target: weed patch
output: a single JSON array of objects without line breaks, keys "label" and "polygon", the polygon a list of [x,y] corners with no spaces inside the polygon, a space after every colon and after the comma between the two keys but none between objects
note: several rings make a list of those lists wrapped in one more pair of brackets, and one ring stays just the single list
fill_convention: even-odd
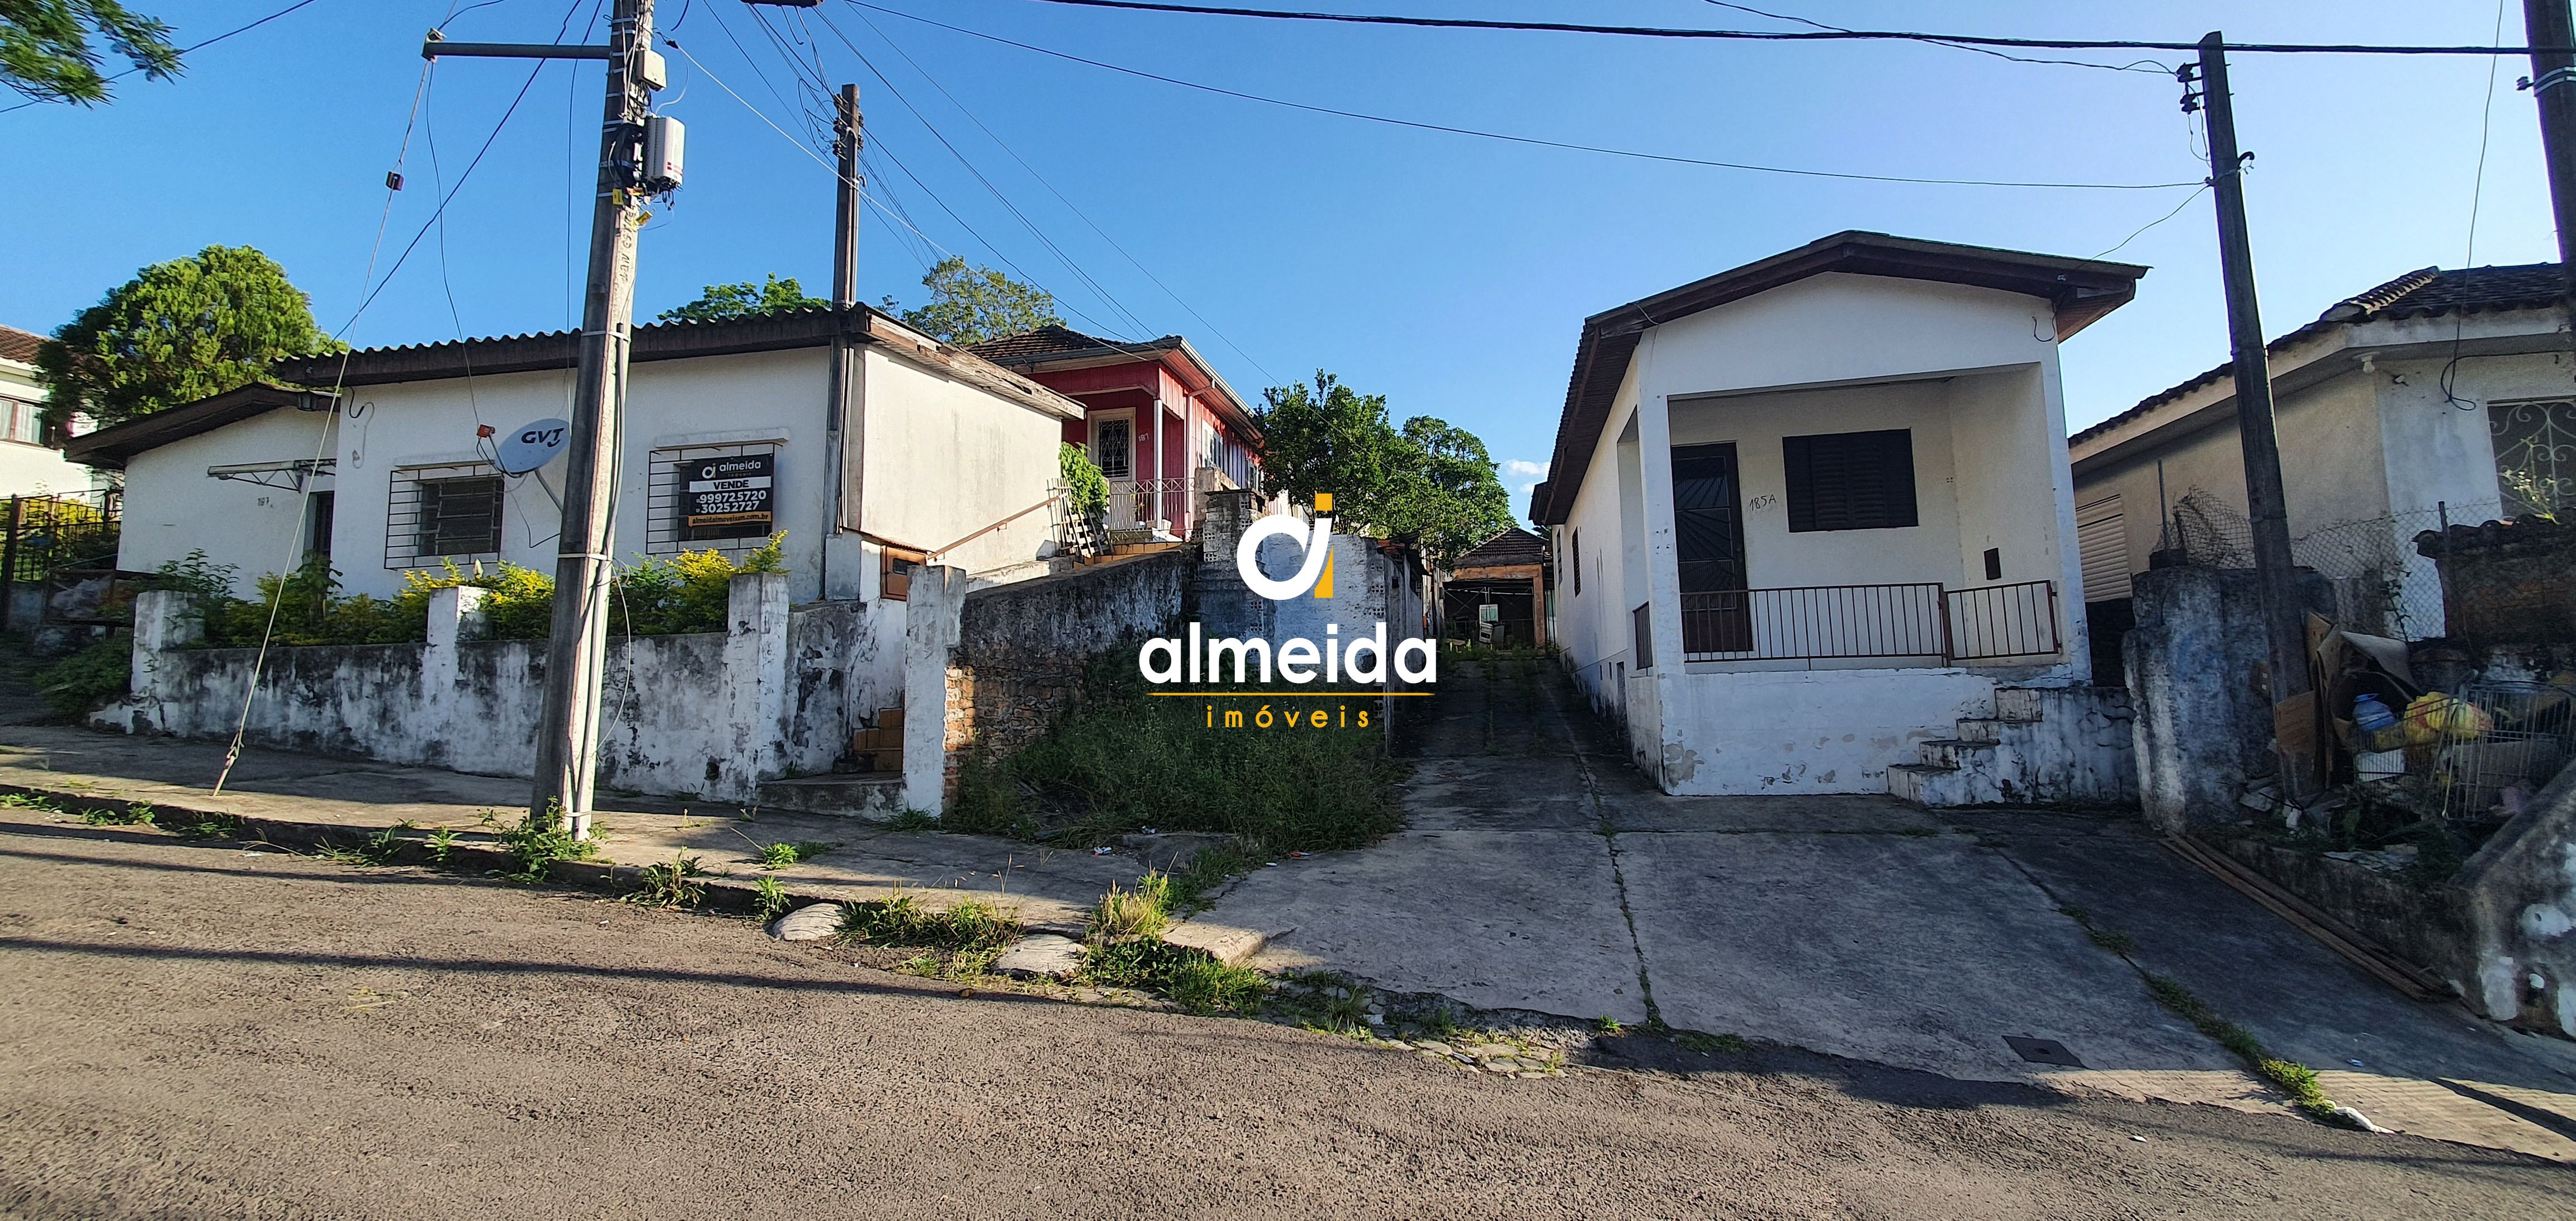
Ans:
[{"label": "weed patch", "polygon": [[934,813],[912,808],[906,808],[887,821],[886,825],[892,830],[914,832],[942,830],[943,825],[941,817]]},{"label": "weed patch", "polygon": [[830,845],[811,842],[780,842],[762,846],[760,867],[766,870],[773,870],[788,867],[819,855],[829,850]]},{"label": "weed patch", "polygon": [[135,803],[121,809],[91,808],[82,810],[79,815],[80,822],[89,825],[152,825],[157,813],[149,804]]},{"label": "weed patch", "polygon": [[837,935],[842,940],[881,946],[923,947],[953,952],[996,951],[1018,937],[1021,929],[1015,917],[991,905],[971,901],[958,904],[942,912],[932,912],[912,894],[898,894],[884,900],[844,904]]},{"label": "weed patch", "polygon": [[13,792],[0,795],[0,807],[29,809],[41,812],[60,814],[64,812],[54,800],[42,794]]},{"label": "weed patch", "polygon": [[2303,1112],[2320,1121],[2344,1127],[2354,1126],[2324,1093],[2313,1070],[2301,1064],[2273,1057],[2254,1035],[2222,1017],[2175,979],[2147,974],[2146,981],[2157,1001],[2247,1063],[2257,1074],[2289,1094]]},{"label": "weed patch", "polygon": [[1077,979],[1095,986],[1147,990],[1166,997],[1188,1012],[1204,1015],[1221,1014],[1256,1016],[1273,986],[1268,977],[1248,968],[1226,966],[1203,951],[1145,939],[1093,947],[1085,956]]},{"label": "weed patch", "polygon": [[676,853],[672,861],[645,866],[641,872],[638,886],[626,896],[629,901],[645,905],[667,908],[694,908],[705,899],[706,885],[697,879],[705,874],[699,858],[685,853]]},{"label": "weed patch", "polygon": [[[544,816],[524,816],[519,823],[499,833],[500,845],[510,854],[518,868],[502,873],[504,879],[526,885],[541,884],[548,880],[552,866],[559,861],[587,860],[599,854],[596,844],[578,839],[562,826],[560,814],[551,806]],[[488,825],[498,823],[492,811],[485,811],[484,820]]]},{"label": "weed patch", "polygon": [[1171,924],[1171,880],[1161,872],[1148,872],[1132,891],[1113,884],[1090,914],[1090,937],[1094,944],[1142,938],[1158,938]]},{"label": "weed patch", "polygon": [[[1364,846],[1396,828],[1400,818],[1391,792],[1402,768],[1384,754],[1381,728],[1359,726],[1361,712],[1377,715],[1374,701],[1320,698],[1290,687],[1213,701],[1153,697],[1137,671],[1130,649],[1096,658],[1085,675],[1087,701],[1009,759],[973,758],[961,772],[958,806],[943,822],[946,830],[1008,834],[1051,842],[1100,843],[1141,828],[1228,833],[1271,852]],[[1228,711],[1244,719],[1238,728],[1222,727]],[[1328,714],[1326,728],[1310,724],[1317,712]],[[1293,728],[1287,721],[1291,711],[1307,719]]]},{"label": "weed patch", "polygon": [[775,919],[784,914],[792,907],[793,900],[775,878],[763,877],[756,880],[753,907],[755,918],[764,923]]},{"label": "weed patch", "polygon": [[1729,1034],[1708,1034],[1696,1031],[1672,1031],[1670,1037],[1675,1044],[1687,1050],[1703,1054],[1740,1054],[1750,1050],[1751,1044],[1740,1036]]}]

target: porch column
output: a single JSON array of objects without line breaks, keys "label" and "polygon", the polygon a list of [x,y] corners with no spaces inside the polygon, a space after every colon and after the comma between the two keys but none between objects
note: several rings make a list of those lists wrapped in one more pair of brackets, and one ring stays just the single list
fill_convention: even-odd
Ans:
[{"label": "porch column", "polygon": [[1153,400],[1149,414],[1152,445],[1152,458],[1147,473],[1152,482],[1147,485],[1152,488],[1147,527],[1152,530],[1166,517],[1164,493],[1160,486],[1164,463],[1163,428],[1164,403],[1159,394]]},{"label": "porch column", "polygon": [[[1654,665],[1651,674],[1657,696],[1659,736],[1656,764],[1658,783],[1662,783],[1665,762],[1678,744],[1675,710],[1681,706],[1685,656],[1681,618],[1668,405],[1663,395],[1642,398],[1638,412],[1640,463],[1643,485],[1649,614]],[[1655,338],[1650,331],[1643,343],[1651,345]]]}]

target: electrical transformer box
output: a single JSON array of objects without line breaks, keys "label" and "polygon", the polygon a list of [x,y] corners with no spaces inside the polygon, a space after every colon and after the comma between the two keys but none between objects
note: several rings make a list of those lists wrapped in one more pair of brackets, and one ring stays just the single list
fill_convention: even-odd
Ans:
[{"label": "electrical transformer box", "polygon": [[640,175],[643,187],[649,193],[657,194],[678,188],[682,184],[685,130],[679,119],[657,115],[646,119],[643,163]]}]

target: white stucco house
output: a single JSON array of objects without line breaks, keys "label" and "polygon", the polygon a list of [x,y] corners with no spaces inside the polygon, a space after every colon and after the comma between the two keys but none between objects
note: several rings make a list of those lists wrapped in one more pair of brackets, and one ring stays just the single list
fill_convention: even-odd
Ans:
[{"label": "white stucco house", "polygon": [[91,492],[101,481],[92,469],[67,460],[59,448],[45,444],[39,416],[48,394],[38,381],[35,359],[44,337],[12,327],[0,326],[0,496],[30,496]]},{"label": "white stucco house", "polygon": [[2134,297],[2138,266],[1847,232],[1591,316],[1582,327],[1548,480],[1533,491],[1532,520],[1546,530],[1558,576],[1550,632],[1584,691],[1626,729],[1636,762],[1668,792],[1682,794],[1885,792],[1933,800],[1924,783],[1953,776],[2036,716],[2045,691],[2091,691],[2068,462],[2057,344]]},{"label": "white stucco house", "polygon": [[[2576,356],[2568,342],[2569,315],[2560,268],[2553,264],[2413,271],[2330,306],[2320,317],[2268,343],[2287,512],[2296,558],[2335,582],[2340,617],[2360,630],[2415,640],[2444,634],[2438,572],[2412,546],[2414,535],[2448,520],[2470,524],[2531,511],[2536,494],[2558,509],[2576,503]],[[2251,563],[2238,538],[2246,504],[2234,382],[2224,365],[2155,394],[2070,439],[2079,528],[2084,540],[2084,596],[2108,634],[2126,627],[2131,580],[2160,548],[2173,548],[2196,562]]]},{"label": "white stucco house", "polygon": [[[687,550],[749,551],[783,529],[792,601],[899,599],[909,570],[929,552],[987,582],[1043,574],[1056,530],[1044,508],[979,536],[978,531],[1048,501],[1058,477],[1059,434],[1082,410],[1063,396],[861,306],[848,316],[859,367],[839,454],[832,453],[829,378],[835,315],[822,310],[720,322],[636,326],[622,435],[614,556],[623,564]],[[275,383],[254,385],[73,439],[74,459],[123,472],[127,498],[119,567],[142,572],[201,550],[212,563],[234,566],[237,590],[247,596],[257,575],[291,569],[309,552],[327,552],[346,593],[393,594],[412,570],[505,562],[553,573],[563,463],[512,476],[497,468],[495,443],[532,422],[567,417],[576,336],[558,332],[350,352],[282,364]],[[717,524],[691,523],[687,486],[706,462],[748,459],[773,482],[766,513]]]}]

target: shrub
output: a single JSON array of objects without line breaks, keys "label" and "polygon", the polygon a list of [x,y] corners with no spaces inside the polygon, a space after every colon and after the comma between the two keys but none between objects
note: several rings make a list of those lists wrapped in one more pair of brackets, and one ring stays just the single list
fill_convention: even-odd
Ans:
[{"label": "shrub", "polygon": [[128,692],[131,682],[132,640],[121,632],[97,642],[37,672],[33,681],[56,713],[68,716],[80,716]]},{"label": "shrub", "polygon": [[[545,639],[551,627],[555,583],[548,574],[504,562],[465,569],[449,559],[436,568],[407,572],[404,590],[389,599],[338,593],[340,574],[317,552],[293,572],[258,577],[255,601],[231,596],[235,566],[213,564],[198,550],[183,560],[166,562],[140,587],[178,590],[188,594],[205,620],[205,643],[211,647],[253,647],[265,637],[275,645],[378,644],[419,642],[425,638],[429,602],[440,589],[469,586],[487,591],[480,607],[490,639]],[[612,580],[610,631],[631,636],[722,631],[734,575],[783,571],[783,532],[737,560],[712,550],[648,559],[618,572]]]}]

